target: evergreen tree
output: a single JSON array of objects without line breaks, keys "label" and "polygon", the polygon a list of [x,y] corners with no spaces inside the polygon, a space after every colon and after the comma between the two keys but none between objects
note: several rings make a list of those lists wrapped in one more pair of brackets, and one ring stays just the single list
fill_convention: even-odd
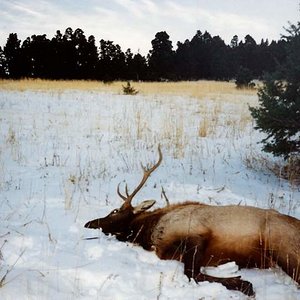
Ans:
[{"label": "evergreen tree", "polygon": [[172,43],[169,39],[169,35],[164,31],[156,33],[155,38],[151,42],[152,46],[152,50],[149,51],[148,60],[149,67],[152,74],[153,79],[157,80],[166,79],[172,79],[174,72],[174,53]]},{"label": "evergreen tree", "polygon": [[47,39],[46,34],[42,34],[44,35],[33,35],[31,38],[31,42],[29,45],[29,54],[30,55],[26,55],[27,59],[25,60],[28,60],[28,56],[31,60],[32,76],[36,78],[48,78],[50,77],[51,65],[49,58],[51,57],[50,48],[50,41],[51,40]]},{"label": "evergreen tree", "polygon": [[132,53],[130,48],[126,50],[125,54],[126,70],[124,76],[125,79],[127,80],[131,80],[136,79],[135,76],[135,72],[133,62],[133,53]]},{"label": "evergreen tree", "polygon": [[22,75],[21,51],[20,46],[21,42],[18,38],[16,33],[11,33],[8,38],[3,52],[5,56],[6,64],[7,71],[10,78],[16,79],[21,77]]},{"label": "evergreen tree", "polygon": [[231,71],[230,68],[230,64],[229,53],[230,49],[225,43],[219,36],[215,36],[212,38],[211,49],[211,56],[210,67],[211,79],[222,80],[229,80]]},{"label": "evergreen tree", "polygon": [[212,46],[211,48],[212,39],[211,35],[207,31],[203,34],[199,29],[196,34],[192,39],[190,44],[191,44],[192,69],[191,74],[194,79],[207,79],[211,78],[211,68],[210,70],[212,55]]},{"label": "evergreen tree", "polygon": [[140,80],[149,80],[148,69],[146,58],[139,53],[138,53],[134,55],[131,64],[132,62],[132,67],[133,75],[132,79],[135,80],[139,81]]},{"label": "evergreen tree", "polygon": [[292,26],[289,30],[289,35],[286,39],[287,43],[287,60],[284,66],[280,70],[282,80],[277,80],[273,77],[268,78],[258,94],[260,106],[256,108],[252,107],[250,109],[252,115],[256,122],[256,128],[266,133],[267,137],[262,141],[264,145],[264,150],[278,156],[282,156],[287,158],[300,155],[300,59],[299,55],[300,51],[300,21],[296,26]]},{"label": "evergreen tree", "polygon": [[82,29],[78,28],[74,32],[73,37],[72,35],[73,44],[75,48],[76,66],[76,77],[80,79],[93,79],[95,75],[95,68],[97,63],[98,57],[97,48],[95,45],[95,40],[94,36],[90,36],[87,40]]},{"label": "evergreen tree", "polygon": [[139,53],[138,53],[134,55],[131,51],[131,49],[127,49],[126,53],[125,51],[126,70],[124,79],[129,80],[135,80],[137,81],[142,80],[147,80],[147,62],[145,58]]},{"label": "evergreen tree", "polygon": [[256,70],[256,59],[257,61],[256,55],[257,43],[249,34],[245,36],[244,44],[241,40],[238,48],[240,65],[238,69],[239,72],[241,68],[242,67],[249,70],[253,77],[251,78],[253,79],[259,76],[258,72]]},{"label": "evergreen tree", "polygon": [[54,79],[63,79],[65,75],[64,73],[65,73],[63,69],[64,63],[64,53],[63,40],[63,36],[60,30],[56,30],[56,34],[51,40],[51,46],[52,54],[50,58],[51,62],[52,70],[51,78]]},{"label": "evergreen tree", "polygon": [[22,69],[22,76],[25,77],[33,77],[34,73],[33,72],[33,64],[34,62],[32,58],[32,53],[31,40],[28,36],[23,42],[21,47],[21,51]]},{"label": "evergreen tree", "polygon": [[95,44],[95,37],[92,35],[88,37],[88,39],[84,52],[85,61],[85,65],[84,74],[86,74],[86,78],[93,79],[97,78],[96,77],[96,68],[98,61],[98,52],[97,48]]},{"label": "evergreen tree", "polygon": [[98,78],[106,81],[110,81],[118,79],[122,79],[125,78],[126,68],[125,54],[122,52],[121,48],[118,44],[114,44],[114,42],[108,40],[106,41],[102,39],[100,42],[100,51],[98,67]]},{"label": "evergreen tree", "polygon": [[75,74],[76,78],[80,79],[84,79],[86,76],[86,66],[87,68],[86,53],[87,41],[83,31],[79,28],[77,28],[74,32],[71,38],[74,49],[75,48],[74,52],[75,60]]},{"label": "evergreen tree", "polygon": [[236,78],[238,71],[239,71],[242,64],[242,57],[240,49],[241,42],[240,44],[239,39],[237,35],[234,35],[230,43],[230,46],[228,50],[228,60],[227,62],[229,66],[228,70],[229,74],[229,78]]},{"label": "evergreen tree", "polygon": [[6,64],[4,52],[1,47],[0,45],[0,78],[5,78],[7,76],[6,72],[6,68],[5,66]]},{"label": "evergreen tree", "polygon": [[248,68],[241,66],[238,71],[236,75],[236,81],[235,79],[236,87],[239,88],[250,88],[251,86],[251,81],[253,80],[253,76],[251,72]]},{"label": "evergreen tree", "polygon": [[68,27],[65,31],[64,35],[62,39],[62,61],[63,79],[73,79],[78,77],[78,73],[77,56],[76,46],[74,38],[74,34],[72,28]]},{"label": "evergreen tree", "polygon": [[190,80],[195,79],[192,74],[193,66],[193,58],[191,50],[191,44],[189,40],[187,38],[184,43],[178,42],[177,44],[177,48],[175,56],[175,70],[176,76],[178,80]]}]

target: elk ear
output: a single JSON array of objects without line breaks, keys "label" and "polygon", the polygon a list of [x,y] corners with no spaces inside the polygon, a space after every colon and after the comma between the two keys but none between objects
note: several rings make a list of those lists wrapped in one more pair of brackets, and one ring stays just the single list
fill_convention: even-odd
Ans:
[{"label": "elk ear", "polygon": [[135,214],[140,213],[149,209],[157,202],[154,200],[146,200],[144,201],[134,208],[133,213]]}]

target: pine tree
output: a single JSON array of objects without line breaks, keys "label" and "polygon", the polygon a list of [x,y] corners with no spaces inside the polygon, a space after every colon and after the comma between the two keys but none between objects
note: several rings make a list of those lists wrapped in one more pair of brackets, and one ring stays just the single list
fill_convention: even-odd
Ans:
[{"label": "pine tree", "polygon": [[253,76],[251,72],[248,68],[241,66],[240,67],[237,73],[235,82],[237,88],[252,88],[253,86],[252,82],[251,81],[253,80]]},{"label": "pine tree", "polygon": [[156,33],[155,38],[151,42],[152,46],[152,50],[149,51],[148,58],[149,67],[152,74],[152,79],[157,80],[172,79],[172,74],[174,74],[174,51],[172,50],[173,46],[172,45],[172,41],[170,41],[169,36],[165,31]]},{"label": "pine tree", "polygon": [[6,77],[5,62],[5,56],[3,51],[0,45],[0,78],[4,78]]},{"label": "pine tree", "polygon": [[[251,114],[256,122],[256,129],[266,133],[267,137],[261,141],[264,145],[263,150],[271,153],[276,156],[282,156],[286,159],[291,158],[300,162],[300,59],[299,55],[300,51],[300,22],[296,25],[292,25],[288,31],[289,36],[284,38],[287,42],[287,60],[285,64],[277,68],[277,74],[269,77],[259,91],[258,95],[259,99],[259,108],[250,107]],[[280,80],[275,79],[280,76]]]},{"label": "pine tree", "polygon": [[16,33],[11,33],[8,38],[7,41],[6,46],[5,44],[3,52],[4,54],[6,59],[6,63],[7,71],[9,75],[10,78],[16,79],[21,77],[22,75],[21,51],[20,46],[21,42],[22,41],[18,39],[18,37]]}]

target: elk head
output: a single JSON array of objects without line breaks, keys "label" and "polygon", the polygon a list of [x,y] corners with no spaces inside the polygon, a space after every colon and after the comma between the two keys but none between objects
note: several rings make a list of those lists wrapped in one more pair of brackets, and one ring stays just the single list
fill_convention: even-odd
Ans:
[{"label": "elk head", "polygon": [[156,200],[148,200],[144,201],[135,207],[131,204],[134,197],[138,192],[144,185],[151,174],[160,164],[162,160],[162,153],[159,145],[158,150],[159,154],[159,158],[156,164],[151,167],[146,167],[141,165],[144,173],[142,179],[138,185],[131,194],[129,193],[127,183],[125,186],[125,195],[121,194],[120,189],[120,184],[118,185],[117,190],[118,195],[124,200],[123,204],[119,209],[115,209],[109,214],[106,217],[93,220],[86,223],[84,227],[95,229],[101,228],[105,234],[113,234],[121,240],[122,238],[127,236],[128,226],[137,216],[149,209],[155,204]]}]

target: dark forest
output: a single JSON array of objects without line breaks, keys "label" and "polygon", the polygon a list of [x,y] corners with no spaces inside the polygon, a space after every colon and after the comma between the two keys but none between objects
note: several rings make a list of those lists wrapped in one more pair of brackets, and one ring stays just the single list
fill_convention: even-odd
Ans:
[{"label": "dark forest", "polygon": [[0,48],[0,77],[15,79],[26,78],[59,79],[78,79],[107,81],[120,80],[133,80],[154,81],[169,80],[173,81],[209,79],[214,80],[230,80],[241,76],[253,79],[260,79],[267,73],[272,73],[281,65],[285,64],[289,43],[285,38],[275,41],[261,40],[259,44],[249,35],[244,36],[243,40],[239,40],[238,36],[234,35],[228,46],[220,36],[212,36],[207,32],[197,31],[192,39],[177,43],[175,50],[168,34],[164,31],[158,32],[151,42],[152,48],[145,57],[139,53],[132,53],[131,48],[123,52],[120,46],[112,41],[102,39],[97,43],[93,35],[86,37],[83,30],[78,28],[74,31],[69,26],[63,34],[58,30],[53,38],[49,39],[46,34],[30,36],[23,41],[19,40],[16,33],[9,34],[6,44]]}]

